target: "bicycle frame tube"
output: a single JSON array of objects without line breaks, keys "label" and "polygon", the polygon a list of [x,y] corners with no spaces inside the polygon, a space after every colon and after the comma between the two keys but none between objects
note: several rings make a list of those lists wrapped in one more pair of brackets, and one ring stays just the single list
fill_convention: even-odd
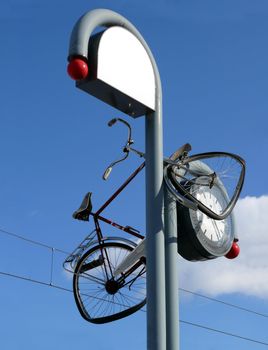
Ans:
[{"label": "bicycle frame tube", "polygon": [[[133,231],[135,229],[128,228],[113,222],[101,216],[95,216],[97,215],[92,213],[97,234],[100,246],[102,246],[103,242],[103,237],[101,229],[99,224],[99,220],[101,220],[113,226],[137,237],[143,239],[144,237]],[[113,274],[112,269],[108,255],[106,249],[104,248],[105,249],[100,249],[102,259],[100,265],[104,264],[104,269],[107,280],[110,280],[109,275],[112,278],[116,277]],[[118,280],[119,284],[121,280],[122,286],[121,285],[122,288],[125,284],[124,283],[124,279],[130,275],[139,267],[143,264],[143,260],[139,258],[137,262],[121,276]],[[105,260],[107,263],[107,267],[104,263]],[[128,283],[132,283],[135,281],[131,281]],[[97,265],[100,262],[96,262]]]},{"label": "bicycle frame tube", "polygon": [[145,162],[143,162],[129,177],[118,189],[117,191],[113,193],[113,194],[101,207],[98,211],[94,214],[93,215],[98,217],[101,212],[120,194],[124,189],[137,175],[144,167],[145,166]]},{"label": "bicycle frame tube", "polygon": [[[127,226],[123,226],[106,218],[99,215],[99,216],[95,217],[98,219],[96,220],[100,220],[115,227],[136,237],[142,239],[145,237],[137,232],[135,232],[132,228]],[[97,214],[91,214],[94,216]]]},{"label": "bicycle frame tube", "polygon": [[99,243],[101,243],[103,239],[103,237],[101,229],[99,224],[99,220],[111,225],[114,227],[134,236],[140,239],[144,239],[144,236],[139,233],[139,231],[138,231],[133,228],[129,226],[124,226],[117,223],[100,215],[101,212],[120,194],[124,189],[139,173],[144,168],[145,164],[145,162],[143,162],[128,178],[108,199],[95,213],[91,212],[89,215],[93,217],[94,222],[98,239]]},{"label": "bicycle frame tube", "polygon": [[[120,283],[122,283],[122,287],[127,285],[128,284],[132,284],[137,277],[137,275],[134,279],[134,280],[127,282],[129,283],[124,284],[124,280],[130,275],[137,269],[144,264],[144,261],[141,259],[139,259],[130,269],[123,273],[121,275],[117,281]],[[140,274],[141,275],[145,273],[145,270]]]},{"label": "bicycle frame tube", "polygon": [[[97,234],[100,246],[102,243],[102,238],[103,238],[100,226],[97,218],[94,217],[94,221]],[[108,256],[106,251],[104,248],[104,252],[101,248],[101,253],[103,261],[104,261],[104,257],[106,260],[107,258],[108,264],[110,275],[112,275],[112,271]],[[106,265],[104,263],[104,268],[105,274],[107,279],[109,279],[109,273],[108,273]]]},{"label": "bicycle frame tube", "polygon": [[[145,166],[145,162],[143,162],[114,193],[108,199],[99,209],[96,213],[90,213],[91,216],[93,216],[95,226],[98,239],[100,246],[103,242],[103,237],[101,228],[99,224],[99,220],[100,220],[134,236],[138,238],[143,239],[144,237],[134,230],[136,229],[127,226],[123,226],[104,217],[99,214],[119,195],[132,180],[136,177]],[[101,251],[103,262],[105,257],[108,262],[108,268],[111,273],[108,273],[106,265],[104,265],[104,268],[107,279],[109,279],[108,275],[112,275],[112,271],[107,253],[105,249]],[[135,263],[135,268],[139,267],[140,262],[136,267]]]}]

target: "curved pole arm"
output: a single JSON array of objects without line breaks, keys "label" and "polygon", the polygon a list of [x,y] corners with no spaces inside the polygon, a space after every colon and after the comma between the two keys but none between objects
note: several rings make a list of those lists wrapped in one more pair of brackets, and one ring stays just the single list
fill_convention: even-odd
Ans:
[{"label": "curved pole arm", "polygon": [[74,56],[81,56],[87,59],[88,57],[88,47],[89,39],[95,29],[102,26],[108,28],[114,26],[118,26],[122,27],[126,29],[134,35],[141,43],[145,49],[150,59],[153,69],[155,78],[156,90],[156,101],[160,102],[162,98],[160,75],[155,61],[151,51],[146,42],[142,36],[136,28],[125,18],[119,14],[113,11],[106,9],[95,9],[84,14],[76,23],[71,34],[70,40],[68,61]]}]

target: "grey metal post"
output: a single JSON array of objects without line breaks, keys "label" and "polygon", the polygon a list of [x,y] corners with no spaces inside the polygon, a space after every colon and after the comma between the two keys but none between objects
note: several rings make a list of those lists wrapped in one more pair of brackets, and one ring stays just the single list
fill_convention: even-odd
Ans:
[{"label": "grey metal post", "polygon": [[176,202],[165,187],[164,199],[165,197],[165,256],[166,278],[166,306],[167,350],[179,350],[179,294],[178,296],[179,289],[178,266],[177,262],[178,258],[177,245],[177,221]]},{"label": "grey metal post", "polygon": [[148,350],[166,350],[166,325],[165,302],[165,256],[164,247],[165,249],[163,210],[163,171],[162,136],[162,129],[161,110],[146,116],[146,219],[146,241],[147,257],[146,261],[147,279],[147,340]]},{"label": "grey metal post", "polygon": [[150,350],[166,350],[166,337],[165,296],[165,256],[164,247],[163,180],[163,153],[162,130],[162,97],[161,82],[159,72],[153,56],[147,44],[140,33],[130,22],[120,15],[112,11],[103,9],[98,9],[87,13],[79,19],[74,28],[71,35],[69,51],[69,57],[77,55],[87,58],[88,48],[88,41],[94,29],[98,26],[103,26],[107,27],[116,26],[121,26],[128,30],[139,39],[148,54],[153,68],[155,79],[155,112],[146,115],[146,216],[147,258],[147,348]]}]

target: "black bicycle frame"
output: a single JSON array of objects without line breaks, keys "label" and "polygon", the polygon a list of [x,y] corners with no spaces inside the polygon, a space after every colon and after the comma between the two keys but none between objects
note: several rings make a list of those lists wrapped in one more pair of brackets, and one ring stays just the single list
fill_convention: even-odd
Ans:
[{"label": "black bicycle frame", "polygon": [[[140,239],[144,239],[144,236],[139,233],[139,231],[132,227],[128,226],[124,226],[117,223],[111,220],[100,215],[110,204],[126,187],[143,169],[145,166],[145,162],[143,162],[127,179],[108,199],[95,213],[91,212],[90,214],[93,218],[95,226],[98,239],[100,246],[103,244],[103,237],[100,225],[99,220],[111,225],[135,237]],[[105,249],[101,250],[101,259],[102,263],[105,259],[108,263],[108,268],[110,271],[110,275],[112,275],[112,269],[110,265],[110,262]],[[141,262],[137,262],[126,274],[125,277],[130,274],[139,266],[140,266]],[[108,280],[109,278],[109,274],[106,265],[104,264],[105,273]],[[122,279],[122,283],[124,282],[124,278],[122,275],[118,280]]]},{"label": "black bicycle frame", "polygon": [[145,162],[143,162],[128,178],[108,199],[95,213],[91,213],[89,214],[93,217],[99,241],[100,241],[101,244],[103,238],[100,227],[99,222],[99,220],[111,225],[121,230],[138,238],[142,239],[145,237],[139,233],[139,231],[132,227],[128,226],[124,226],[117,223],[100,215],[110,204],[126,187],[141,171],[145,166]]}]

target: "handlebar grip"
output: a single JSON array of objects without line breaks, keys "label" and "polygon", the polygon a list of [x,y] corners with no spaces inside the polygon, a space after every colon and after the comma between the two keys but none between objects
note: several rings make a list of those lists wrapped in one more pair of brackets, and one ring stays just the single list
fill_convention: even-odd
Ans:
[{"label": "handlebar grip", "polygon": [[107,180],[112,170],[112,167],[108,167],[105,171],[103,175],[103,180]]},{"label": "handlebar grip", "polygon": [[110,127],[114,125],[117,121],[117,118],[115,118],[111,119],[108,123],[109,128]]}]

